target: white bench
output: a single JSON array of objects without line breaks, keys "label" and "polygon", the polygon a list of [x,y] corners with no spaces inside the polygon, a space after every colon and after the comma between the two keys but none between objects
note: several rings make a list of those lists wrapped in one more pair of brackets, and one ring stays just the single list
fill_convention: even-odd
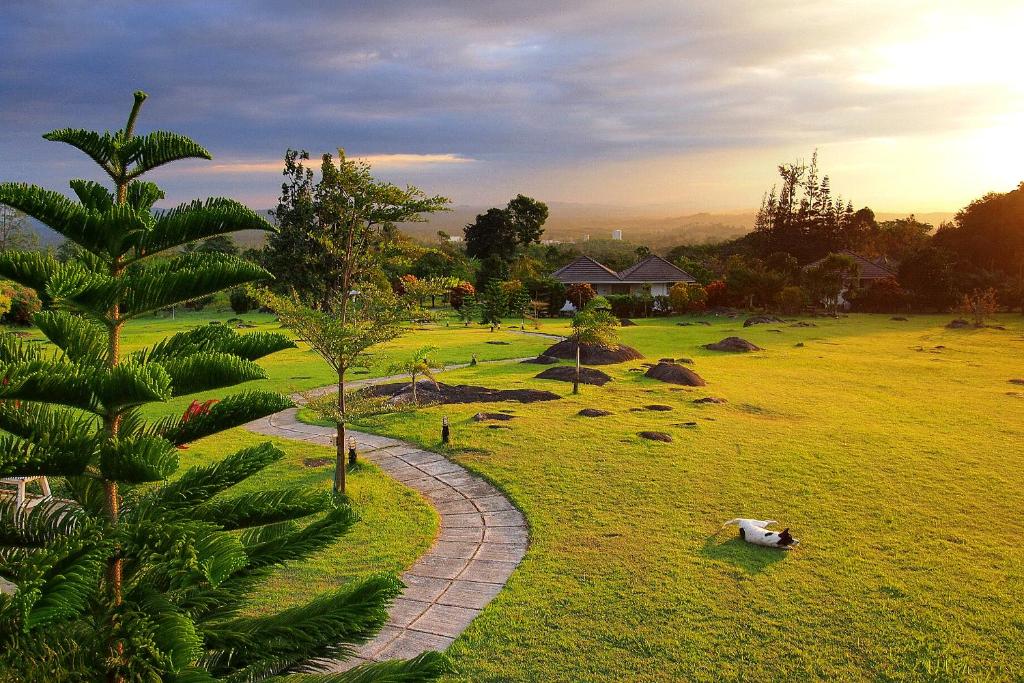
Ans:
[{"label": "white bench", "polygon": [[3,484],[17,487],[16,507],[20,507],[24,504],[26,497],[26,484],[32,481],[39,481],[44,497],[51,497],[51,491],[47,478],[44,476],[27,476],[25,477],[18,477],[0,478],[0,484]]}]

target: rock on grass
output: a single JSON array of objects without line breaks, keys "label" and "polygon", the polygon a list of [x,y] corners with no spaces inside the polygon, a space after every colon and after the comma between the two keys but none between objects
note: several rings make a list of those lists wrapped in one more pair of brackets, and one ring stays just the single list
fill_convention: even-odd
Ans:
[{"label": "rock on grass", "polygon": [[533,364],[550,365],[558,363],[560,359],[550,356],[541,354],[535,358],[532,358],[521,361],[521,363],[528,364]]},{"label": "rock on grass", "polygon": [[674,362],[661,362],[644,373],[647,377],[669,383],[686,386],[705,386],[706,382],[696,373],[690,369]]},{"label": "rock on grass", "polygon": [[[572,366],[559,366],[549,368],[536,375],[536,379],[545,379],[569,382],[574,382],[576,375],[576,368]],[[579,382],[583,384],[602,386],[608,382],[612,381],[612,378],[604,372],[590,368],[580,367]]]},{"label": "rock on grass", "polygon": [[[585,344],[580,344],[580,357],[581,363],[589,365],[599,365],[614,364],[643,358],[642,354],[634,348],[624,345],[619,345],[615,348],[597,344]],[[576,343],[569,339],[558,342],[547,349],[541,354],[567,360],[576,360]]]},{"label": "rock on grass", "polygon": [[597,417],[608,416],[614,414],[610,411],[601,409],[591,408],[584,408],[586,409],[581,409],[578,413],[579,416],[588,417]]},{"label": "rock on grass", "polygon": [[667,433],[654,431],[642,431],[638,432],[638,436],[645,439],[667,443],[672,443],[673,441],[672,437]]},{"label": "rock on grass", "polygon": [[748,352],[765,350],[740,337],[730,336],[716,343],[708,344],[704,347],[709,350],[731,352]]},{"label": "rock on grass", "polygon": [[508,421],[516,418],[516,416],[504,413],[495,413],[479,412],[473,416],[473,420],[478,422],[489,421]]}]

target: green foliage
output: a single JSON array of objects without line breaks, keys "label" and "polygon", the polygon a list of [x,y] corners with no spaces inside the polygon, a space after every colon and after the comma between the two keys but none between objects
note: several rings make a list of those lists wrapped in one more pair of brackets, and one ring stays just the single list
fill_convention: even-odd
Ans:
[{"label": "green foliage", "polygon": [[617,349],[619,321],[611,311],[607,301],[602,297],[595,297],[572,318],[573,337],[578,343],[602,345]]},{"label": "green foliage", "polygon": [[855,260],[848,255],[831,253],[815,266],[808,269],[805,276],[810,295],[813,300],[824,303],[827,309],[835,313],[838,309],[840,297],[844,290],[855,286],[858,275],[858,267]]},{"label": "green foliage", "polygon": [[[92,181],[72,181],[77,202],[37,187],[0,184],[1,201],[51,226],[78,246],[64,262],[42,254],[0,252],[0,274],[40,292],[58,308],[35,315],[36,324],[53,346],[31,345],[6,332],[0,338],[0,476],[63,475],[61,498],[42,502],[30,511],[16,508],[13,497],[0,498],[0,573],[17,587],[13,595],[0,595],[0,680],[61,680],[166,681],[261,680],[320,668],[310,658],[345,655],[379,628],[399,585],[393,577],[372,577],[298,607],[249,620],[236,616],[272,567],[306,557],[342,536],[356,520],[349,505],[329,493],[284,489],[237,495],[228,490],[283,456],[269,444],[244,449],[212,465],[191,468],[169,484],[178,467],[180,445],[280,410],[291,402],[264,392],[238,393],[198,414],[149,424],[143,417],[145,406],[196,391],[227,387],[266,376],[254,360],[295,345],[280,334],[241,335],[221,325],[182,332],[139,352],[121,353],[121,329],[132,318],[266,278],[265,270],[216,248],[177,253],[190,242],[245,229],[271,229],[256,214],[228,200],[199,201],[162,214],[151,210],[162,191],[137,177],[176,159],[210,156],[196,143],[173,133],[132,134],[145,95],[139,92],[125,129],[102,134],[64,128],[45,137],[71,144],[92,157],[115,183],[113,192]],[[409,667],[414,672],[434,672],[439,665],[435,656]]]},{"label": "green foliage", "polygon": [[279,229],[268,238],[264,262],[277,279],[279,292],[296,290],[306,303],[318,308],[344,302],[354,283],[373,280],[373,273],[380,269],[383,257],[393,248],[397,223],[423,221],[423,215],[445,210],[450,200],[439,196],[429,196],[414,186],[402,187],[374,179],[368,164],[349,159],[338,149],[337,163],[330,154],[322,155],[318,179],[309,165],[309,153],[287,150],[284,161],[285,181],[277,208],[273,213]]},{"label": "green foliage", "polygon": [[0,284],[0,319],[10,324],[25,326],[32,324],[34,315],[42,309],[42,302],[33,289],[14,283],[6,282]]},{"label": "green foliage", "polygon": [[566,298],[578,309],[582,309],[597,296],[592,286],[587,283],[575,283],[568,286],[565,291]]},{"label": "green foliage", "polygon": [[493,328],[501,324],[502,318],[506,315],[508,306],[508,295],[501,281],[492,278],[488,283],[479,299],[480,324],[489,325]]},{"label": "green foliage", "polygon": [[246,289],[241,287],[237,287],[229,291],[229,301],[232,311],[237,314],[244,314],[256,309],[259,307],[259,303],[255,298],[251,297]]},{"label": "green foliage", "polygon": [[512,259],[518,249],[539,242],[543,232],[543,226],[548,216],[548,208],[546,204],[520,194],[510,201],[504,209],[492,208],[483,214],[477,216],[475,222],[464,229],[467,254],[471,257],[485,259],[493,257],[507,263]]},{"label": "green foliage", "polygon": [[794,315],[801,312],[808,302],[808,297],[805,291],[799,286],[792,285],[782,288],[775,298],[775,303],[779,311],[785,314]]},{"label": "green foliage", "polygon": [[368,283],[361,284],[356,295],[340,295],[343,301],[329,300],[319,302],[324,308],[314,308],[302,302],[296,294],[281,296],[267,290],[258,292],[257,296],[263,305],[275,311],[283,324],[303,338],[337,375],[337,408],[333,415],[337,425],[336,439],[338,452],[335,474],[335,491],[344,492],[346,467],[344,463],[345,425],[349,418],[346,405],[345,376],[349,369],[366,364],[369,359],[368,351],[371,347],[395,339],[405,332],[403,325],[406,308],[390,289],[379,289]]},{"label": "green foliage", "polygon": [[444,363],[431,355],[438,350],[432,346],[423,346],[415,351],[409,358],[392,365],[391,372],[409,375],[412,391],[413,405],[418,404],[417,391],[417,376],[422,376],[437,386],[437,380],[432,370],[444,368]]},{"label": "green foliage", "polygon": [[677,283],[669,290],[669,302],[673,311],[677,313],[693,313],[701,311],[706,307],[707,301],[707,292],[702,286],[683,283]]}]

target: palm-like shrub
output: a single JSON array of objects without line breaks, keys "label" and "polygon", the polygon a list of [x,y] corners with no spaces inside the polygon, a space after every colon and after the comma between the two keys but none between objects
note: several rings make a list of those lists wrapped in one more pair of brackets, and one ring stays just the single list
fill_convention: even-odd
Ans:
[{"label": "palm-like shrub", "polygon": [[293,344],[278,334],[238,334],[220,325],[178,333],[150,348],[121,352],[121,327],[130,319],[267,277],[263,269],[231,255],[207,252],[177,253],[179,246],[237,230],[271,228],[256,213],[226,198],[196,201],[168,211],[152,210],[162,191],[139,177],[151,169],[179,159],[210,157],[204,149],[184,136],[163,132],[134,135],[134,125],[145,95],[138,92],[126,126],[113,134],[68,129],[51,132],[45,138],[70,144],[92,157],[113,182],[113,192],[95,181],[71,181],[78,202],[42,188],[19,184],[0,184],[0,201],[42,221],[81,247],[79,258],[62,263],[43,253],[0,252],[0,275],[41,292],[54,308],[34,316],[51,345],[25,343],[11,334],[0,334],[0,476],[44,475],[61,477],[58,496],[28,509],[15,509],[13,498],[0,499],[0,575],[17,586],[13,595],[0,595],[0,680],[186,682],[284,680],[418,680],[439,674],[439,656],[365,666],[345,674],[317,675],[313,658],[341,658],[376,632],[386,619],[386,604],[401,590],[397,578],[377,575],[295,608],[260,616],[245,616],[246,599],[275,567],[325,548],[356,521],[352,509],[328,492],[281,488],[232,495],[230,488],[283,457],[270,443],[239,451],[214,464],[190,469],[168,482],[178,468],[178,446],[275,412],[291,404],[276,394],[254,391],[235,394],[186,419],[143,420],[142,407],[177,396],[217,389],[264,377],[255,360]]}]

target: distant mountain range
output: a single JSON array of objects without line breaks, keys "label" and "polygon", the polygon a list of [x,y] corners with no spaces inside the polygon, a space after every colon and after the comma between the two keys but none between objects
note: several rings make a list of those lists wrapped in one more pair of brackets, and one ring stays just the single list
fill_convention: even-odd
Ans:
[{"label": "distant mountain range", "polygon": [[[637,244],[646,244],[657,251],[681,244],[725,240],[745,234],[753,228],[756,210],[715,213],[701,213],[674,215],[659,207],[646,208],[603,206],[553,202],[548,204],[550,212],[543,239],[567,242],[587,239],[610,239],[614,230],[622,230],[622,239]],[[457,205],[450,211],[430,216],[426,222],[401,224],[401,229],[412,238],[425,242],[435,242],[439,230],[454,236],[462,236],[464,227],[489,208],[485,206]],[[62,237],[43,225],[29,219],[43,246],[56,245],[62,241]],[[257,231],[248,231],[234,235],[241,248],[258,247],[263,243],[264,235]],[[954,217],[951,212],[916,213],[917,219],[936,226]],[[879,212],[877,217],[879,221],[905,217],[905,213]]]}]

